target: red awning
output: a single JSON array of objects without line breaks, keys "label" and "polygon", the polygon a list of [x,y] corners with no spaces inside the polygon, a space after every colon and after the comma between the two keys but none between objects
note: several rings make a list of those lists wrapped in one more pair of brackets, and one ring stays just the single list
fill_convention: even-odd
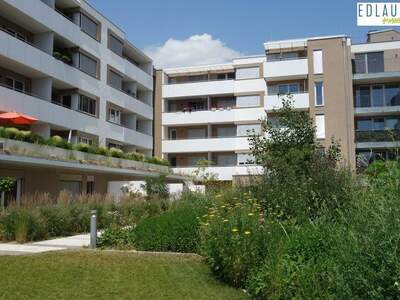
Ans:
[{"label": "red awning", "polygon": [[35,123],[39,120],[37,119],[23,114],[12,112],[8,112],[4,113],[0,113],[0,123],[4,123],[18,125],[30,125]]}]

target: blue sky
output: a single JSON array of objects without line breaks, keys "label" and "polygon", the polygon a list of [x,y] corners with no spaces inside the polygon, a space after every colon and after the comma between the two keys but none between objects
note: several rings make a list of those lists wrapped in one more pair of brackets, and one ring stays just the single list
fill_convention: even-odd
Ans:
[{"label": "blue sky", "polygon": [[356,0],[227,0],[144,0],[89,0],[96,8],[107,16],[125,31],[129,39],[138,47],[143,49],[152,46],[162,46],[168,39],[185,40],[194,35],[200,35],[206,33],[219,40],[227,47],[245,55],[258,54],[263,53],[263,42],[269,40],[305,37],[309,36],[328,35],[345,33],[351,36],[355,42],[364,42],[366,32],[372,28],[356,26]]}]

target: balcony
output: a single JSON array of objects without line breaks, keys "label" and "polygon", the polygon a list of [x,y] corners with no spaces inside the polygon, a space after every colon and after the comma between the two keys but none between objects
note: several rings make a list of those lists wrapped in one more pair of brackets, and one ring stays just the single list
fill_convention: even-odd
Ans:
[{"label": "balcony", "polygon": [[127,128],[110,122],[105,122],[105,131],[109,133],[109,137],[116,141],[126,144],[137,146],[146,149],[153,149],[153,136],[145,134],[132,129]]},{"label": "balcony", "polygon": [[184,111],[175,112],[171,112],[163,113],[162,118],[162,125],[166,126],[181,125],[185,125],[206,124],[210,123],[215,124],[221,123],[254,121],[265,117],[265,112],[264,108],[260,107],[256,107],[254,108],[241,108],[219,109],[199,111],[183,112]]},{"label": "balcony", "polygon": [[162,91],[164,99],[165,98],[193,97],[197,96],[212,95],[234,94],[235,80],[219,80],[215,81],[210,81],[196,82],[176,84],[163,85]]},{"label": "balcony", "polygon": [[98,135],[99,119],[59,105],[54,104],[48,100],[44,100],[35,96],[13,90],[7,87],[0,86],[0,111],[17,111],[21,113],[29,115],[36,118],[42,122],[60,126],[61,127],[75,129],[95,135]]},{"label": "balcony", "polygon": [[400,131],[398,130],[388,131],[390,130],[386,130],[384,131],[356,131],[356,141],[357,143],[370,142],[389,142],[400,141]]},{"label": "balcony", "polygon": [[[218,180],[225,180],[229,181],[232,180],[233,176],[256,175],[262,174],[263,170],[261,166],[232,166],[222,167],[214,166],[212,167],[206,167],[206,171],[217,175]],[[193,175],[193,172],[198,168],[190,167],[186,168],[179,167],[171,169],[175,174],[186,175]]]},{"label": "balcony", "polygon": [[207,152],[220,152],[224,151],[228,152],[233,151],[241,151],[249,149],[249,142],[247,137],[227,137],[223,138],[205,138],[193,139],[171,140],[164,140],[162,143],[162,148],[164,153],[184,153]]},{"label": "balcony", "polygon": [[32,72],[33,70],[42,74],[42,76],[52,77],[61,81],[67,83],[71,86],[77,87],[94,95],[98,95],[99,89],[97,80],[89,75],[87,75],[79,70],[54,58],[54,57],[30,44],[20,40],[0,30],[0,55],[21,65],[25,66],[26,71]]},{"label": "balcony", "polygon": [[110,99],[109,101],[116,105],[124,108],[135,113],[136,114],[141,116],[152,121],[153,117],[153,107],[141,101],[134,97],[130,94],[124,91],[116,89],[110,86],[108,90],[109,90]]},{"label": "balcony", "polygon": [[[9,0],[4,0],[5,3],[23,13],[24,15],[28,16],[41,25],[37,25],[43,27],[43,32],[47,31],[51,31],[63,37],[76,45],[79,45],[87,51],[100,58],[100,50],[97,41],[86,34],[82,34],[81,28],[71,21],[71,19],[58,11],[57,11],[41,1],[31,1]],[[76,6],[80,6],[78,1]]]},{"label": "balcony", "polygon": [[301,59],[286,60],[276,61],[268,61],[264,63],[264,77],[266,81],[271,81],[295,79],[299,79],[306,78],[308,74],[308,58],[303,58]]},{"label": "balcony", "polygon": [[[307,92],[301,92],[303,93],[298,93],[290,94],[291,98],[292,97],[294,108],[299,109],[308,109],[310,105],[309,102],[309,93]],[[273,111],[274,109],[278,109],[282,108],[282,99],[285,95],[281,95],[277,94],[278,95],[267,95],[265,98],[265,109],[268,111]]]}]

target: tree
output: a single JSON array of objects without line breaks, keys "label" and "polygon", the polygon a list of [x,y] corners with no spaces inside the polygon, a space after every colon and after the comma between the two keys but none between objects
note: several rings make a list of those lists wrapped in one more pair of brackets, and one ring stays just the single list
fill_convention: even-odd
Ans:
[{"label": "tree", "polygon": [[294,110],[291,96],[282,99],[282,108],[273,112],[278,116],[278,124],[274,124],[270,119],[263,119],[262,126],[265,134],[261,135],[253,134],[249,136],[250,146],[257,163],[264,167],[264,182],[255,188],[262,199],[265,209],[274,212],[284,218],[291,218],[306,220],[317,216],[323,208],[335,208],[349,201],[350,195],[349,173],[347,169],[340,168],[341,153],[340,144],[333,139],[330,146],[326,148],[322,147],[316,140],[315,127],[312,120],[307,112]]}]

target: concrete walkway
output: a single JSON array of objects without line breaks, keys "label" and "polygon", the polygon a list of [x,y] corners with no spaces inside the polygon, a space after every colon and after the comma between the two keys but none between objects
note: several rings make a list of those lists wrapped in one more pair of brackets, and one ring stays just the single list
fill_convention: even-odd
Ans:
[{"label": "concrete walkway", "polygon": [[0,255],[20,255],[40,253],[52,251],[57,251],[69,249],[78,249],[84,247],[90,246],[90,234],[84,234],[68,237],[49,240],[38,242],[24,244],[10,243],[0,243]]}]

